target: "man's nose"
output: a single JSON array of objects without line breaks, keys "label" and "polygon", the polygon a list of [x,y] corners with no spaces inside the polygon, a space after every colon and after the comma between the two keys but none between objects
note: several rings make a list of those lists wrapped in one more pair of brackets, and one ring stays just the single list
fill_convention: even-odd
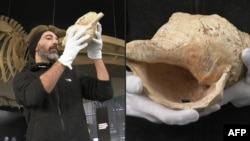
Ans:
[{"label": "man's nose", "polygon": [[56,40],[53,40],[53,44],[56,45],[58,45],[58,40],[54,39]]}]

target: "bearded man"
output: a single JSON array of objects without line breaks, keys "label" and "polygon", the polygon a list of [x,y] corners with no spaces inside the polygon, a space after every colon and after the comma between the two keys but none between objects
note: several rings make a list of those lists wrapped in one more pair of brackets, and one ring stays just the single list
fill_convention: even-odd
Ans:
[{"label": "bearded man", "polygon": [[[90,36],[84,33],[89,29],[85,28],[78,32],[74,28],[70,32],[62,55],[59,55],[58,46],[58,36],[53,31],[45,30],[38,32],[30,39],[29,50],[30,56],[34,58],[35,62],[34,64],[28,63],[24,70],[16,75],[13,81],[13,86],[17,102],[17,103],[24,106],[24,112],[28,126],[26,137],[26,141],[78,141],[82,140],[86,141],[90,141],[90,136],[88,130],[84,108],[82,99],[102,101],[108,100],[113,97],[113,90],[110,79],[102,58],[102,48],[103,44],[101,36],[101,25],[99,22],[95,37],[91,43],[86,43]],[[72,67],[72,63],[80,50],[86,48],[87,50],[88,57],[93,60],[97,73],[97,77],[92,77],[77,71]]]}]

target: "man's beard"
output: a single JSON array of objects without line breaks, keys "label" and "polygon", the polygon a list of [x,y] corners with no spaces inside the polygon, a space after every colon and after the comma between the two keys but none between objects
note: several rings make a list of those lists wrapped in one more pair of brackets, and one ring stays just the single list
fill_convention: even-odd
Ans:
[{"label": "man's beard", "polygon": [[56,61],[59,57],[58,53],[50,53],[47,55],[47,59],[51,61]]},{"label": "man's beard", "polygon": [[[37,51],[38,55],[41,55],[39,56],[50,61],[51,62],[52,62],[56,61],[59,57],[58,51],[57,47],[50,47],[47,51],[43,46],[39,46]],[[56,48],[56,52],[55,50]]]}]

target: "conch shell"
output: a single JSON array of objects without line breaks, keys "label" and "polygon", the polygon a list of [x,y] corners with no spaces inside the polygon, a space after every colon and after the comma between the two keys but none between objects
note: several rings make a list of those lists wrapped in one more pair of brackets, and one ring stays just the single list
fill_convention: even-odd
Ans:
[{"label": "conch shell", "polygon": [[79,18],[78,19],[75,23],[76,24],[72,25],[69,27],[68,28],[66,32],[66,36],[64,38],[62,42],[62,46],[65,46],[66,42],[67,41],[69,32],[72,30],[72,27],[76,26],[76,33],[84,27],[90,26],[91,27],[87,30],[86,34],[89,34],[90,36],[89,40],[87,41],[88,43],[92,41],[93,38],[95,38],[95,32],[97,29],[97,25],[98,21],[105,15],[102,12],[98,13],[90,11]]},{"label": "conch shell", "polygon": [[239,30],[226,19],[215,14],[211,15],[201,15],[199,14],[193,15],[186,13],[177,12],[172,15],[167,23],[160,27],[151,40],[136,40],[126,43],[126,50],[127,64],[132,71],[142,79],[143,84],[146,95],[154,101],[173,109],[195,109],[199,111],[203,111],[206,108],[220,101],[223,97],[223,89],[233,84],[243,77],[246,69],[242,62],[240,55],[242,50],[250,45],[250,38],[248,34]]}]

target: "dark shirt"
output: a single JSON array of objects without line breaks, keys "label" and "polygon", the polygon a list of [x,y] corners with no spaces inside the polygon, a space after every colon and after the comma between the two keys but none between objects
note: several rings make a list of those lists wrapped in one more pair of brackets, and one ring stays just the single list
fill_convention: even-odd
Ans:
[{"label": "dark shirt", "polygon": [[45,91],[39,78],[40,75],[49,69],[50,65],[46,64],[36,64],[36,65],[27,67],[20,73],[16,75],[13,81],[13,86],[17,102],[24,106],[24,112],[28,126],[26,138],[27,141],[66,141],[70,140],[71,141],[90,140],[90,138],[86,121],[85,111],[84,111],[82,98],[92,100],[103,101],[111,99],[113,96],[113,91],[112,86],[110,81],[101,81],[96,78],[81,74],[73,70],[66,69],[61,76],[52,92],[49,94]]}]

